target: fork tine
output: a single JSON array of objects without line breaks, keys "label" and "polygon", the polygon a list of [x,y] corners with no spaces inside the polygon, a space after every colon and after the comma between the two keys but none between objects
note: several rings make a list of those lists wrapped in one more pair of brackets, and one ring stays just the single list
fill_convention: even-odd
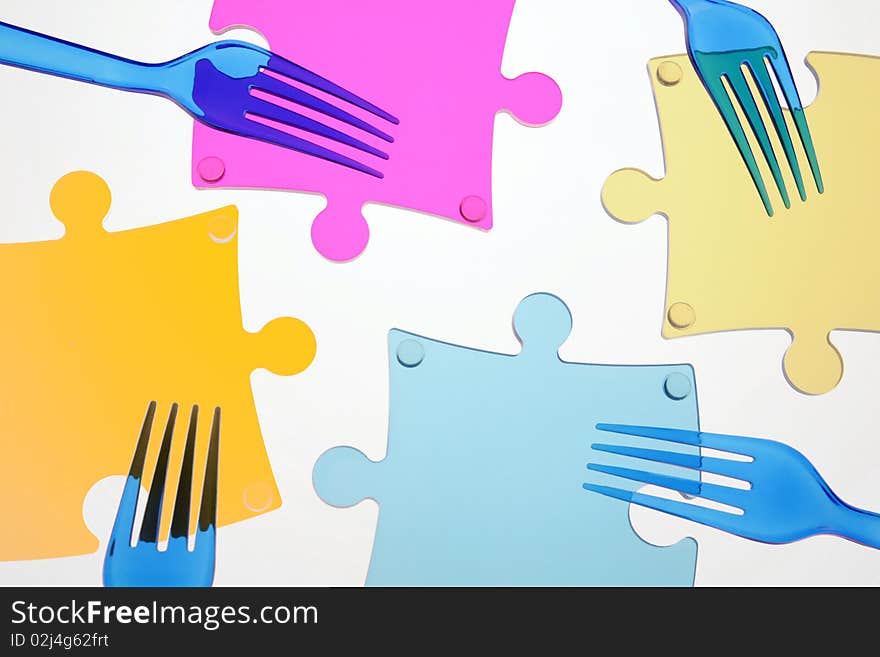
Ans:
[{"label": "fork tine", "polygon": [[221,409],[217,406],[214,410],[210,436],[210,441],[206,465],[198,524],[199,533],[203,533],[213,529],[216,526],[218,482],[219,452]]},{"label": "fork tine", "polygon": [[594,443],[591,447],[597,451],[682,467],[694,470],[740,479],[747,481],[749,463],[710,457],[704,457],[699,455],[615,445]]},{"label": "fork tine", "polygon": [[797,186],[799,195],[802,201],[806,201],[806,193],[801,171],[780,103],[765,64],[765,60],[761,59],[760,64],[755,65],[750,61],[745,62],[753,76],[765,105],[772,119],[777,135],[780,140]]},{"label": "fork tine", "polygon": [[386,153],[342,132],[296,112],[281,107],[264,100],[255,97],[250,99],[246,112],[250,114],[273,120],[347,145],[386,160],[390,157]]},{"label": "fork tine", "polygon": [[741,535],[742,516],[677,501],[671,500],[637,492],[633,492],[606,486],[584,483],[583,488],[589,491],[666,513],[677,517],[720,529],[734,534]]},{"label": "fork tine", "polygon": [[195,445],[196,441],[199,406],[193,405],[191,412],[183,460],[178,483],[170,533],[172,538],[187,538],[189,533],[190,502],[192,485]]},{"label": "fork tine", "polygon": [[727,127],[749,172],[767,213],[771,217],[775,214],[752,150],[726,89],[720,78],[706,78],[705,83]]},{"label": "fork tine", "polygon": [[158,457],[153,475],[139,537],[139,542],[158,543],[158,538],[167,469],[178,406],[175,402],[171,407]]},{"label": "fork tine", "polygon": [[711,500],[732,506],[740,507],[744,502],[743,498],[747,491],[683,478],[627,468],[590,463],[586,466],[590,470],[634,481],[652,485]]},{"label": "fork tine", "polygon": [[142,478],[151,431],[157,405],[156,401],[150,401],[142,426],[135,452],[130,466],[129,477],[139,480]]},{"label": "fork tine", "polygon": [[751,90],[740,68],[725,76],[731,87],[759,143],[761,150],[770,169],[780,195],[786,208],[791,208],[791,202],[776,155]]},{"label": "fork tine", "polygon": [[372,134],[390,143],[394,142],[393,137],[359,118],[315,96],[264,73],[260,73],[255,79],[252,88],[269,93],[273,95],[309,108]]},{"label": "fork tine", "polygon": [[269,70],[301,82],[338,98],[367,111],[395,125],[399,124],[399,120],[392,115],[373,104],[350,92],[336,84],[280,56],[273,53],[265,67]]},{"label": "fork tine", "polygon": [[384,174],[379,171],[350,158],[296,136],[252,120],[248,124],[246,137],[262,140],[271,144],[284,147],[299,152],[345,166],[380,179],[384,178]]},{"label": "fork tine", "polygon": [[819,193],[824,193],[824,185],[814,145],[800,98],[790,69],[784,55],[780,58],[784,66],[778,65],[776,60],[769,58],[770,65],[776,76],[790,110],[795,123],[810,166]]},{"label": "fork tine", "polygon": [[679,429],[661,428],[600,423],[595,426],[601,431],[648,438],[682,444],[695,445],[741,455],[755,457],[755,452],[750,450],[754,442],[763,442],[750,438]]},{"label": "fork tine", "polygon": [[141,430],[120,501],[111,534],[111,544],[109,548],[112,555],[116,539],[127,545],[130,543],[137,509],[137,504],[149,440],[156,409],[156,402],[151,400],[143,421]]}]

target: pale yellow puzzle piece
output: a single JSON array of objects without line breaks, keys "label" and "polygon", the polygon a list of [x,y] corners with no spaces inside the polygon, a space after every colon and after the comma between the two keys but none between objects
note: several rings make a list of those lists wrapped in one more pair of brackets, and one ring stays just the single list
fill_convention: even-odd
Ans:
[{"label": "pale yellow puzzle piece", "polygon": [[807,193],[806,203],[801,201],[774,131],[770,130],[792,201],[792,209],[785,209],[755,140],[751,142],[777,213],[768,218],[742,160],[722,120],[685,55],[656,58],[649,63],[665,151],[666,177],[658,181],[633,168],[615,172],[604,185],[602,199],[610,215],[632,224],[660,211],[669,218],[669,267],[663,336],[673,337],[739,329],[787,328],[794,339],[783,361],[787,379],[803,393],[820,394],[835,388],[843,375],[843,362],[828,336],[833,329],[880,331],[880,306],[875,301],[880,284],[880,223],[877,219],[877,174],[874,160],[880,151],[880,125],[876,116],[880,101],[880,58],[817,51],[806,59],[821,83],[817,101],[806,110],[825,184],[825,194],[818,194],[792,120],[786,111],[786,118],[796,146]]},{"label": "pale yellow puzzle piece", "polygon": [[[191,404],[200,404],[201,419],[196,462],[202,464],[213,407],[222,407],[218,511],[220,524],[236,522],[280,506],[280,500],[259,427],[250,384],[251,371],[261,366],[283,376],[303,371],[315,356],[315,338],[306,324],[291,318],[276,319],[255,335],[243,330],[239,296],[237,257],[237,209],[233,206],[172,222],[134,230],[106,233],[100,224],[110,207],[110,191],[102,178],[86,171],[65,175],[51,191],[51,210],[66,227],[64,238],[55,241],[0,245],[0,275],[4,282],[0,296],[5,319],[0,323],[3,375],[0,396],[0,494],[2,498],[0,560],[14,560],[66,556],[96,551],[99,544],[83,523],[82,504],[89,487],[105,476],[126,474],[149,400],[159,403],[152,444],[157,448],[171,402],[181,403],[172,456],[181,451]],[[169,479],[175,483],[179,466],[170,468]],[[164,508],[167,528],[171,505]],[[195,481],[201,482],[201,470],[197,467]]]}]

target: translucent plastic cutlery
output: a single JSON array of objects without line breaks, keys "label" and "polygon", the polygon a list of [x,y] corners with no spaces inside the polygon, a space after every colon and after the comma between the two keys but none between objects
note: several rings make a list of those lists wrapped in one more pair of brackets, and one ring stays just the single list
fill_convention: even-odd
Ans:
[{"label": "translucent plastic cutlery", "polygon": [[592,444],[593,450],[634,460],[640,464],[661,463],[744,481],[749,487],[743,488],[654,473],[644,469],[592,463],[587,466],[591,471],[657,486],[725,505],[733,510],[727,511],[592,483],[582,485],[586,490],[657,510],[719,529],[743,537],[771,544],[789,543],[820,534],[834,534],[880,550],[880,515],[850,506],[836,495],[809,461],[797,450],[777,441],[675,429],[599,424],[597,430],[657,440],[660,447],[665,443],[693,445],[747,457],[752,460],[745,461],[680,453],[663,449],[650,449],[608,444]]},{"label": "translucent plastic cutlery", "polygon": [[[361,110],[376,119],[374,123],[394,125],[399,121],[383,110],[332,82],[272,52],[245,42],[227,40],[213,43],[165,63],[151,64],[137,62],[0,22],[0,63],[117,89],[159,95],[173,100],[197,120],[216,129],[267,142],[342,165],[379,178],[384,176],[376,167],[390,156],[377,145],[394,141],[392,135],[353,113]],[[255,95],[254,91],[296,104],[303,111],[295,111]],[[362,154],[364,161],[338,152],[332,144],[339,144]],[[273,126],[271,122],[297,130],[299,136]],[[308,140],[305,135],[317,135],[325,145]],[[319,93],[340,101],[335,104],[322,98]]]},{"label": "translucent plastic cutlery", "polygon": [[[736,106],[743,113],[767,163],[785,207],[791,207],[791,201],[771,139],[759,109],[759,102],[768,113],[783,150],[802,201],[807,199],[803,178],[791,136],[771,75],[775,78],[789,109],[808,161],[819,193],[825,190],[814,145],[805,114],[784,49],[774,28],[764,16],[744,6],[725,0],[670,0],[685,20],[688,51],[692,63],[725,122],[747,167],[768,215],[773,216],[774,209],[744,128],[738,116]],[[750,81],[758,91],[758,101],[752,93]]]},{"label": "translucent plastic cutlery", "polygon": [[159,550],[159,534],[168,465],[178,408],[177,404],[171,405],[156,463],[136,544],[132,547],[131,540],[136,518],[139,494],[157,403],[151,402],[147,410],[118,509],[104,561],[103,578],[105,586],[154,587],[206,587],[212,584],[214,573],[220,426],[220,408],[214,409],[193,549],[189,550],[189,526],[198,417],[198,407],[194,406],[191,411],[179,479],[176,490],[170,534],[165,550]]}]

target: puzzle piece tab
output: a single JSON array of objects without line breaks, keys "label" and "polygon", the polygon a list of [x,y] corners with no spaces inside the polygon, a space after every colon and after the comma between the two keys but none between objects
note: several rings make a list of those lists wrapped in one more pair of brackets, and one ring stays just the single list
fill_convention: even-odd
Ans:
[{"label": "puzzle piece tab", "polygon": [[[315,192],[328,196],[328,205],[311,226],[314,246],[327,258],[343,262],[359,255],[368,243],[369,230],[360,210],[367,201],[413,209],[488,230],[492,226],[491,181],[492,143],[495,115],[504,109],[524,124],[537,125],[551,121],[561,108],[561,92],[554,81],[539,73],[526,73],[511,81],[499,73],[514,0],[449,0],[439,3],[404,0],[321,0],[216,0],[209,26],[216,32],[243,25],[253,27],[266,37],[273,51],[318,73],[382,107],[401,121],[390,129],[394,144],[367,137],[366,141],[388,153],[391,159],[374,163],[384,174],[383,180],[289,150],[195,125],[191,179],[197,187],[261,188]],[[350,156],[359,153],[334,143],[333,149]],[[369,122],[371,116],[355,108],[345,108]],[[314,134],[299,135],[316,141]]]},{"label": "puzzle piece tab", "polygon": [[337,447],[323,454],[314,467],[313,482],[318,495],[332,506],[350,506],[370,497],[378,502],[380,509],[367,585],[693,585],[697,545],[690,539],[663,549],[642,542],[630,525],[627,504],[582,490],[587,479],[607,484],[612,479],[586,470],[593,442],[607,442],[609,435],[596,431],[595,425],[613,418],[643,425],[697,428],[697,395],[690,365],[620,366],[566,363],[556,353],[571,331],[572,318],[562,300],[546,293],[526,297],[515,313],[514,328],[523,346],[519,354],[511,356],[455,346],[394,329],[389,336],[391,411],[387,455],[377,463],[351,447]]},{"label": "puzzle piece tab", "polygon": [[[4,373],[0,407],[0,496],[4,500],[0,520],[6,536],[0,543],[0,561],[45,558],[89,553],[98,549],[98,540],[87,530],[82,517],[82,502],[92,484],[109,475],[126,475],[147,403],[155,399],[164,414],[173,402],[223,408],[223,443],[220,459],[219,524],[235,522],[278,507],[280,499],[262,439],[250,387],[250,373],[259,366],[278,374],[292,375],[307,367],[315,354],[315,338],[306,324],[292,318],[276,319],[254,335],[242,329],[237,260],[237,209],[232,206],[184,219],[134,230],[106,233],[100,225],[111,204],[110,189],[96,174],[81,171],[66,175],[53,187],[50,202],[53,213],[66,225],[62,240],[0,245],[0,274],[7,283],[0,294],[4,315],[0,335]],[[199,449],[207,449],[207,434],[199,437]],[[183,440],[175,440],[176,449],[182,450]]]},{"label": "puzzle piece tab", "polygon": [[[624,169],[613,174],[603,188],[602,201],[611,215],[627,223],[638,222],[659,211],[669,216],[669,268],[663,336],[670,337],[740,329],[789,329],[794,340],[783,361],[787,379],[803,393],[820,394],[835,388],[843,375],[843,362],[829,338],[833,329],[880,331],[880,306],[871,302],[880,286],[880,260],[876,255],[880,226],[875,218],[877,196],[873,160],[880,147],[875,109],[880,103],[880,88],[868,82],[880,78],[880,58],[834,53],[813,53],[806,59],[820,80],[820,95],[807,112],[825,182],[824,194],[811,194],[805,203],[793,197],[791,210],[780,209],[771,220],[767,217],[727,131],[686,56],[654,58],[649,65],[663,137],[667,176],[659,181],[638,170]],[[801,170],[809,170],[804,153],[799,149]],[[788,189],[795,189],[790,171],[786,171]],[[786,113],[790,133],[797,134],[790,116]],[[762,177],[770,179],[769,170],[762,161]],[[772,198],[774,206],[783,208],[778,195]]]}]

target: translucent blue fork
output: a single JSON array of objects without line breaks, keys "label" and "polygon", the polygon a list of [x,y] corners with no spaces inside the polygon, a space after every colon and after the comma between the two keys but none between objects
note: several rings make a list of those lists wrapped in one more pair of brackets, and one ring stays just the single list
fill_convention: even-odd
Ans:
[{"label": "translucent blue fork", "polygon": [[207,587],[213,583],[215,560],[215,535],[217,503],[217,477],[219,458],[220,408],[214,410],[195,538],[194,549],[189,550],[188,541],[194,458],[199,407],[194,406],[191,411],[167,549],[158,551],[158,541],[167,469],[178,408],[174,403],[170,410],[151,483],[137,543],[133,548],[131,542],[146,456],[157,404],[151,401],[147,410],[118,509],[104,561],[103,578],[105,587]]},{"label": "translucent blue fork", "polygon": [[750,89],[744,69],[755,84],[785,153],[802,201],[806,201],[806,191],[794,148],[770,72],[774,74],[793,118],[819,193],[824,193],[824,186],[810,130],[785,52],[776,31],[764,16],[744,6],[725,0],[670,0],[685,20],[689,56],[697,72],[719,111],[746,165],[768,215],[773,217],[774,211],[754,155],[725,85],[729,85],[733,97],[745,116],[767,162],[786,208],[790,208],[791,202],[774,149],[755,100]]},{"label": "translucent blue fork", "polygon": [[[214,43],[165,63],[151,64],[137,62],[0,22],[0,63],[122,90],[159,95],[173,100],[197,120],[214,128],[274,144],[339,164],[379,178],[384,176],[379,170],[325,147],[254,120],[258,118],[269,120],[349,146],[379,160],[388,160],[388,154],[362,140],[360,136],[372,136],[389,143],[395,141],[389,134],[341,108],[280,78],[293,80],[368,112],[389,124],[399,124],[394,116],[339,86],[274,53],[245,42],[227,40]],[[251,91],[259,91],[296,104],[353,128],[354,136],[309,117],[253,95]]]},{"label": "translucent blue fork", "polygon": [[741,510],[742,514],[697,506],[693,504],[591,483],[582,485],[586,490],[657,510],[760,542],[775,544],[789,543],[820,534],[833,534],[880,550],[880,515],[848,505],[833,492],[810,462],[798,451],[781,443],[768,440],[674,429],[605,424],[598,424],[599,430],[678,444],[694,445],[752,458],[750,462],[610,444],[592,444],[593,450],[643,461],[667,464],[744,481],[751,485],[749,490],[654,473],[631,468],[590,463],[587,469],[603,474],[658,486]]}]

